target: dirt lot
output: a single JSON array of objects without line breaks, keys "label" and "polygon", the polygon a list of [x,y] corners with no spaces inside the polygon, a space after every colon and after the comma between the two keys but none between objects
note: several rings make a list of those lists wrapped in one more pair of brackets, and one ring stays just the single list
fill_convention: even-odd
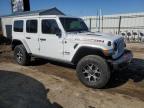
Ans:
[{"label": "dirt lot", "polygon": [[128,69],[120,72],[115,72],[109,83],[106,88],[98,90],[99,89],[94,89],[88,88],[81,84],[77,78],[74,67],[64,64],[51,61],[43,60],[37,60],[32,62],[30,66],[24,67],[16,64],[13,59],[13,53],[8,45],[1,45],[0,48],[0,108],[47,108],[51,107],[58,108],[143,108],[144,104],[144,44],[128,44],[127,47],[133,51],[134,55],[134,61],[130,64]]}]

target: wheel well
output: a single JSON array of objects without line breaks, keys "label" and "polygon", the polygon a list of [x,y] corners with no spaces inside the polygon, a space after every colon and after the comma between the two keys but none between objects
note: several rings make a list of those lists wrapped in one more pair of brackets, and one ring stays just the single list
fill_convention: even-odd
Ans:
[{"label": "wheel well", "polygon": [[18,45],[22,44],[23,43],[19,40],[13,40],[12,43],[12,50],[14,50],[14,48]]},{"label": "wheel well", "polygon": [[82,47],[83,48],[79,48],[77,52],[75,54],[72,60],[72,63],[77,64],[84,56],[91,55],[96,55],[100,56],[104,58],[106,57],[101,49],[96,48]]}]

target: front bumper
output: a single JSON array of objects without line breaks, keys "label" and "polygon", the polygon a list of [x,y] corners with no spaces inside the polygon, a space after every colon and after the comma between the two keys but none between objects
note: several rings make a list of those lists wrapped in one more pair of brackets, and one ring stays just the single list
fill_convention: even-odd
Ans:
[{"label": "front bumper", "polygon": [[108,60],[109,64],[110,63],[114,70],[120,70],[126,68],[128,64],[132,61],[133,57],[133,55],[131,51],[127,50],[125,50],[123,55],[117,59],[115,60]]}]

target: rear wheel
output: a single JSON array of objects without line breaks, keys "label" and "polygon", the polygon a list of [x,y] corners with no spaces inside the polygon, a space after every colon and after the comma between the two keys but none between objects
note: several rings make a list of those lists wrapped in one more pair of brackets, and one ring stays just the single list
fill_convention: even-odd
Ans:
[{"label": "rear wheel", "polygon": [[107,63],[106,62],[102,57],[94,55],[89,55],[81,59],[77,66],[76,71],[77,71],[77,75],[81,82],[85,85],[89,87],[96,88],[103,88],[108,82],[110,78],[110,71]]},{"label": "rear wheel", "polygon": [[24,46],[23,45],[19,45],[15,47],[14,52],[14,58],[17,63],[21,65],[25,65],[24,66],[29,64],[31,58],[29,54],[27,52]]}]

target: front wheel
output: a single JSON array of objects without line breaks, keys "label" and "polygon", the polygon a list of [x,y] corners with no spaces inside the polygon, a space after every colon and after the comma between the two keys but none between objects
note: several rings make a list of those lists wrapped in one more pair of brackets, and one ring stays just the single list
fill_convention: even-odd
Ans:
[{"label": "front wheel", "polygon": [[110,71],[108,65],[105,60],[105,59],[102,58],[102,57],[94,55],[89,55],[87,56],[86,56],[80,60],[76,68],[77,74],[78,77],[81,82],[85,85],[92,88],[103,88],[108,82],[110,78]]}]

